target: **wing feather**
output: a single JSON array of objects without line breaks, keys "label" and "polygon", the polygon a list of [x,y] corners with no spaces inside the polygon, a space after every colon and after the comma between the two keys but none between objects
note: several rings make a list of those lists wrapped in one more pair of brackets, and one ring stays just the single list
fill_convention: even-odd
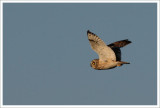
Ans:
[{"label": "wing feather", "polygon": [[103,42],[104,41],[100,39],[97,35],[93,33],[88,30],[87,33],[89,42],[90,42],[91,47],[99,56],[99,60],[103,61],[107,61],[112,60],[116,61],[116,57],[114,51]]},{"label": "wing feather", "polygon": [[115,53],[116,57],[116,61],[121,61],[121,52],[120,48],[125,46],[131,43],[132,42],[127,39],[124,40],[121,40],[110,44],[108,45]]},{"label": "wing feather", "polygon": [[119,47],[120,48],[125,46],[131,43],[132,42],[127,39],[124,40],[119,41],[109,44],[108,46],[112,48],[115,47]]}]

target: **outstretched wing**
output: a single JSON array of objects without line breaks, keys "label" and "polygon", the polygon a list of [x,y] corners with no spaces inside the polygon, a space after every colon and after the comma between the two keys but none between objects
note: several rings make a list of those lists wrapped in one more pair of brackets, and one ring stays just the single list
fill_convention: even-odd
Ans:
[{"label": "outstretched wing", "polygon": [[132,42],[127,39],[124,40],[119,41],[109,44],[108,46],[112,48],[117,47],[119,47],[120,48],[125,46],[131,43]]},{"label": "outstretched wing", "polygon": [[99,60],[104,61],[114,60],[115,62],[116,58],[114,51],[103,42],[103,40],[102,40],[96,35],[88,30],[87,33],[89,42],[90,42],[91,47],[99,56]]},{"label": "outstretched wing", "polygon": [[132,42],[127,39],[124,40],[118,41],[110,44],[108,45],[115,53],[116,57],[116,61],[121,61],[121,52],[120,48],[125,46],[131,43]]}]

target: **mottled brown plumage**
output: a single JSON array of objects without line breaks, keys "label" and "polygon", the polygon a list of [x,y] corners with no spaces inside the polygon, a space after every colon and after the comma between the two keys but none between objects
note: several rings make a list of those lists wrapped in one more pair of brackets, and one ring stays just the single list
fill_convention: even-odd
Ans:
[{"label": "mottled brown plumage", "polygon": [[89,41],[92,49],[99,55],[99,59],[96,59],[92,60],[91,64],[90,64],[92,68],[99,70],[108,69],[110,69],[118,66],[122,66],[124,64],[129,64],[131,63],[121,61],[121,53],[120,48],[125,46],[129,44],[130,43],[132,42],[128,40],[128,39],[115,42],[111,44],[107,45],[95,34],[91,32],[89,30],[87,31],[88,39]]},{"label": "mottled brown plumage", "polygon": [[115,47],[119,47],[120,48],[125,46],[131,43],[131,41],[130,41],[128,39],[124,40],[118,41],[108,45],[109,46],[112,48]]}]

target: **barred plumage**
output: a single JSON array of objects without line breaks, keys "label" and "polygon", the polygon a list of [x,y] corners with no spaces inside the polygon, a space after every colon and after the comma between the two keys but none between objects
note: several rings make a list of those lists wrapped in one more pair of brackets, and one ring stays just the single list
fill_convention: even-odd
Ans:
[{"label": "barred plumage", "polygon": [[108,45],[105,44],[97,35],[93,33],[88,30],[87,32],[88,38],[89,41],[92,49],[99,55],[99,59],[96,59],[92,60],[91,65],[92,68],[100,70],[106,69],[110,69],[115,67],[118,66],[122,66],[124,64],[128,64],[130,63],[121,61],[121,52],[120,48],[125,46],[131,43],[132,42],[128,40],[128,39],[115,42]]}]

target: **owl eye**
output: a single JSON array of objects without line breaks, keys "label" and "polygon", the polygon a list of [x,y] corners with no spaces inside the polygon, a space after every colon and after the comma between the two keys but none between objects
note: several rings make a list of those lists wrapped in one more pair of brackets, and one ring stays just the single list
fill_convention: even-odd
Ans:
[{"label": "owl eye", "polygon": [[95,65],[95,62],[92,62],[93,65]]}]

